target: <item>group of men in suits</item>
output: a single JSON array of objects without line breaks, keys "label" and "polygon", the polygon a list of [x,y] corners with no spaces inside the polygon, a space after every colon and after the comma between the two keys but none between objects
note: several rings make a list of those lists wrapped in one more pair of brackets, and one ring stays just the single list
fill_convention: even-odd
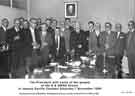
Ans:
[{"label": "group of men in suits", "polygon": [[121,67],[122,59],[124,55],[128,57],[129,64],[129,73],[131,78],[135,78],[135,50],[134,52],[135,46],[135,25],[134,21],[129,21],[128,27],[129,31],[126,35],[122,30],[122,25],[120,24],[116,24],[115,27],[115,31],[112,31],[112,25],[110,22],[106,22],[105,25],[105,30],[101,32],[101,24],[99,23],[94,23],[93,21],[89,21],[88,24],[89,30],[87,31],[82,30],[79,22],[75,22],[74,27],[71,24],[71,22],[69,18],[65,18],[65,22],[63,27],[59,27],[58,25],[58,21],[56,19],[52,19],[48,18],[42,24],[42,20],[39,18],[32,18],[28,21],[23,18],[16,18],[14,21],[14,26],[8,29],[8,23],[9,25],[8,19],[4,18],[1,22],[0,33],[0,59],[0,73],[0,77],[7,78],[9,77],[9,72],[13,79],[14,78],[18,78],[25,75],[27,73],[28,73],[32,72],[34,68],[48,66],[48,62],[58,61],[60,62],[65,59],[67,54],[69,54],[74,57],[77,58],[81,56],[89,56],[89,55],[94,53],[97,57],[96,63],[96,67],[97,71],[102,72],[105,67],[112,74],[112,78],[115,77],[115,76],[117,72],[118,77],[121,77]]}]

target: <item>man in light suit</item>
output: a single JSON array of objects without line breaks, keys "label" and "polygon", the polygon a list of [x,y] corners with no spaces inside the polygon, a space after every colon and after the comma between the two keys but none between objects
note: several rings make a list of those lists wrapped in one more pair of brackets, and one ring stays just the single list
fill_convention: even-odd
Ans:
[{"label": "man in light suit", "polygon": [[128,32],[126,42],[126,54],[128,58],[128,64],[129,70],[129,74],[131,78],[135,78],[135,22],[133,21],[129,21],[128,26],[129,31]]}]

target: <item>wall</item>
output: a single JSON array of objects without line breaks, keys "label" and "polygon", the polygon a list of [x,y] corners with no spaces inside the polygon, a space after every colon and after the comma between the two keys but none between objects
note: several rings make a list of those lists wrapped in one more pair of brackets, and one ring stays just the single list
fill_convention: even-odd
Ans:
[{"label": "wall", "polygon": [[13,20],[14,18],[22,16],[24,17],[28,16],[25,14],[27,14],[25,10],[20,10],[15,8],[11,8],[4,6],[0,6],[0,21],[2,18],[6,18],[4,17],[8,18],[10,23],[9,26],[10,28],[13,24]]},{"label": "wall", "polygon": [[[112,21],[110,22],[115,23],[119,22],[122,23],[124,27],[123,30],[126,31],[127,29],[127,24],[128,20],[134,18],[134,0],[78,0],[78,17],[79,21],[81,21],[84,26],[83,26],[86,30],[87,23],[89,20],[93,20],[99,22],[101,22],[103,26],[104,24],[104,22],[107,21]],[[58,18],[58,19],[63,18],[64,18],[64,0],[31,0],[30,3],[30,15],[32,16],[46,18],[44,17],[50,16]]]}]

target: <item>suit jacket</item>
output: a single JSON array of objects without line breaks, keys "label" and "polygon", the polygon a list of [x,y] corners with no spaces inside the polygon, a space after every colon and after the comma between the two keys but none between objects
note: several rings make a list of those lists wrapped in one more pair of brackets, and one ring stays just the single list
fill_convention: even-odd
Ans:
[{"label": "suit jacket", "polygon": [[65,29],[64,34],[65,41],[66,49],[67,50],[71,51],[70,50],[70,38],[71,30],[69,29]]},{"label": "suit jacket", "polygon": [[88,36],[89,34],[88,45],[89,50],[92,50],[93,52],[98,54],[98,52],[99,54],[101,50],[100,46],[101,47],[100,41],[101,33],[97,36],[95,31],[91,32],[89,32]]},{"label": "suit jacket", "polygon": [[[9,74],[8,73],[9,71],[8,67],[9,69],[8,60],[8,55],[7,57],[8,53],[6,52],[0,52],[0,75],[4,74],[3,75]],[[0,28],[0,43],[5,42],[7,42],[6,38],[7,32],[8,31],[4,31],[4,30],[1,26]]]},{"label": "suit jacket", "polygon": [[50,53],[53,55],[55,55],[55,47],[53,45],[55,45],[55,30],[51,27],[49,26],[47,30],[47,32],[49,32],[50,33],[53,40],[53,44],[51,47]]},{"label": "suit jacket", "polygon": [[135,55],[135,31],[133,32],[128,32],[128,34],[126,36],[126,47],[127,55],[133,55],[131,54]]},{"label": "suit jacket", "polygon": [[117,32],[117,38],[115,46],[115,53],[116,55],[120,55],[123,56],[124,54],[124,50],[126,45],[125,41],[126,43],[126,37],[125,33],[121,32],[119,33],[119,37]]},{"label": "suit jacket", "polygon": [[[33,42],[31,33],[30,29],[24,29],[22,30],[23,36],[23,43],[24,41],[23,47],[24,45],[23,50],[24,52],[23,53],[27,56],[31,56],[32,54],[33,47],[32,44]],[[37,43],[41,45],[40,35],[38,30],[35,29],[34,33],[35,31],[35,38]]]},{"label": "suit jacket", "polygon": [[[74,49],[76,51],[74,52],[80,55],[84,55],[85,53],[86,46],[84,45],[86,45],[86,41],[85,34],[83,30],[80,30],[80,33],[76,33],[75,31],[71,32],[70,41],[70,50]],[[81,45],[81,48],[79,48],[79,45]]]},{"label": "suit jacket", "polygon": [[0,42],[5,41],[6,43],[6,37],[7,31],[6,33],[2,27],[0,27]]},{"label": "suit jacket", "polygon": [[66,52],[65,42],[65,38],[62,36],[60,36],[60,41],[59,50],[57,51],[58,44],[57,43],[55,39],[55,49],[56,57],[61,58],[63,58]]},{"label": "suit jacket", "polygon": [[[115,54],[115,44],[117,39],[117,35],[116,32],[111,31],[111,32],[109,35],[106,31],[102,31],[104,32],[101,32],[100,45],[101,43],[101,50],[104,50],[105,51],[107,55],[112,56],[116,55]],[[109,48],[106,49],[105,45],[108,44]]]},{"label": "suit jacket", "polygon": [[[10,47],[10,51],[11,50],[14,52],[21,52],[21,50],[23,47],[23,34],[21,30],[20,29],[17,33],[14,27],[13,27],[8,30],[7,31],[7,41]],[[20,37],[18,39],[14,39],[17,37]]]},{"label": "suit jacket", "polygon": [[[40,32],[41,44],[41,50],[46,50],[49,54],[51,47],[52,45],[53,47],[53,40],[51,34],[48,32],[47,32],[45,37],[42,37],[42,32]],[[43,46],[43,43],[47,43],[47,45],[45,46]]]}]

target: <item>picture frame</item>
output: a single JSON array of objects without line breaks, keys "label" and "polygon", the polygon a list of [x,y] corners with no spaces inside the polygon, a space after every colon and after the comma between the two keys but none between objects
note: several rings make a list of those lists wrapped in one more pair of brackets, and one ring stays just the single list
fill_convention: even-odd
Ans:
[{"label": "picture frame", "polygon": [[77,2],[65,2],[65,18],[77,18],[78,11],[77,7],[78,9]]}]

